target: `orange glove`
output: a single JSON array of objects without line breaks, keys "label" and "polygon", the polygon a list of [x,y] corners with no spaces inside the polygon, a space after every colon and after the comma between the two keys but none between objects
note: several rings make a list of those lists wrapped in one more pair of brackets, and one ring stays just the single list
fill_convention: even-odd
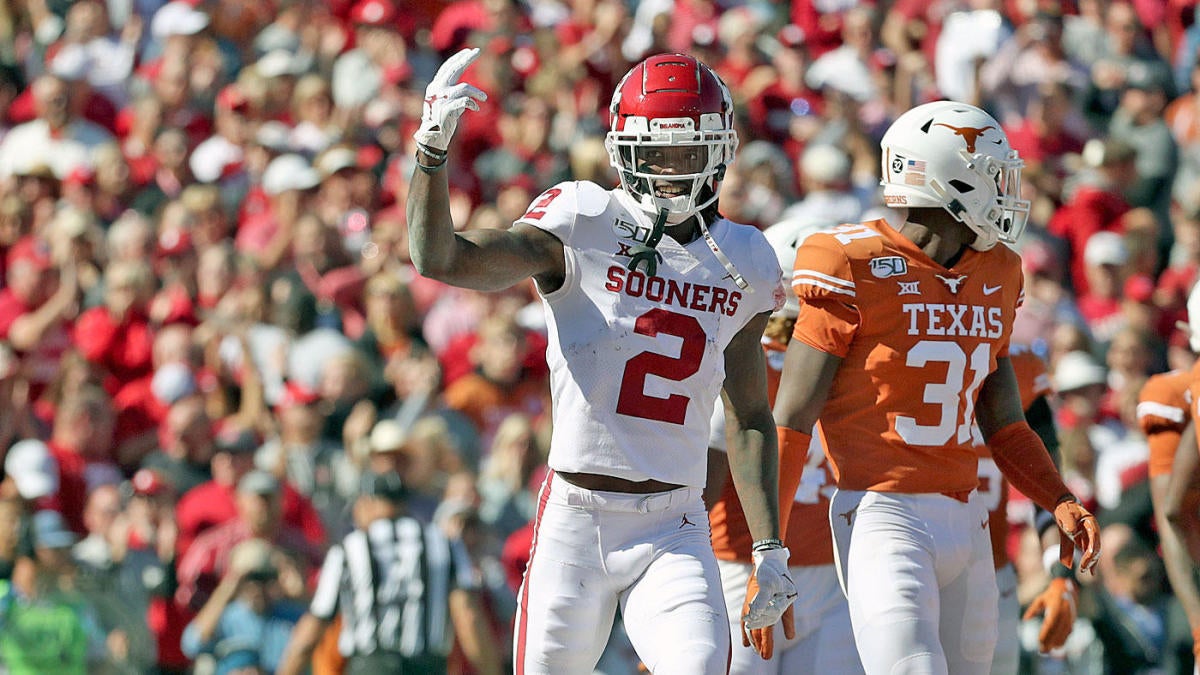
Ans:
[{"label": "orange glove", "polygon": [[1095,517],[1072,497],[1059,502],[1054,508],[1054,516],[1060,531],[1060,561],[1066,568],[1073,568],[1075,549],[1077,545],[1083,552],[1079,568],[1080,572],[1089,572],[1094,574],[1094,567],[1099,558],[1101,547],[1099,536],[1099,528]]},{"label": "orange glove", "polygon": [[[742,643],[744,647],[753,647],[758,654],[765,660],[769,660],[773,654],[774,641],[773,634],[773,625],[764,628],[747,630],[744,618],[741,623]],[[794,605],[789,605],[782,615],[781,620],[785,637],[791,640],[795,635],[793,612]],[[747,582],[747,590],[741,615],[745,617],[749,611],[750,599],[756,596],[759,590],[756,576],[752,573]]]},{"label": "orange glove", "polygon": [[1200,627],[1192,629],[1194,660],[1200,665]]},{"label": "orange glove", "polygon": [[1074,582],[1067,578],[1053,578],[1046,589],[1035,598],[1025,613],[1023,619],[1028,620],[1044,613],[1044,618],[1039,635],[1039,648],[1043,654],[1063,645],[1070,634],[1077,615],[1076,608],[1076,591]]}]

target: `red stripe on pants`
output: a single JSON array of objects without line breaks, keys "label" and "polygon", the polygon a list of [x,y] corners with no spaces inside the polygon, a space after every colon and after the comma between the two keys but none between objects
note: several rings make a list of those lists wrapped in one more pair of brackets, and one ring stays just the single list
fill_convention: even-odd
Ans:
[{"label": "red stripe on pants", "polygon": [[534,530],[529,558],[526,566],[520,601],[520,620],[517,630],[517,641],[515,659],[515,675],[524,675],[525,669],[525,653],[528,616],[528,597],[530,590],[530,572],[537,549],[539,529],[544,511],[547,505],[554,473],[550,470],[547,475],[539,497],[539,502],[534,522]]}]

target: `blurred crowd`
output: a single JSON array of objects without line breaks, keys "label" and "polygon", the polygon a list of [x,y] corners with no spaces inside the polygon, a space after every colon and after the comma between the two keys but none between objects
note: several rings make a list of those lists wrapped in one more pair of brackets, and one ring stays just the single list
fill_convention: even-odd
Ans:
[{"label": "blurred crowd", "polygon": [[[1105,565],[1084,592],[1080,623],[1059,664],[1076,672],[1175,672],[1167,661],[1181,651],[1190,665],[1191,637],[1162,571],[1146,482],[1147,445],[1135,418],[1137,395],[1149,375],[1191,365],[1185,303],[1200,270],[1200,32],[1196,0],[641,0],[13,0],[0,6],[0,450],[6,450],[0,496],[0,662],[12,672],[191,672],[274,672],[329,547],[357,527],[351,514],[364,474],[399,472],[405,511],[466,545],[495,652],[505,656],[551,425],[542,312],[532,284],[483,295],[416,276],[409,260],[404,210],[424,89],[443,58],[468,45],[486,53],[463,77],[489,94],[480,111],[463,117],[449,171],[456,228],[506,228],[546,188],[564,179],[616,184],[603,143],[611,91],[631,64],[652,53],[684,50],[713,66],[733,91],[741,148],[720,192],[724,216],[764,228],[786,220],[814,229],[880,215],[878,138],[894,118],[912,105],[947,97],[992,111],[1026,163],[1022,187],[1034,210],[1022,247],[1027,291],[1013,339],[1045,357],[1054,383],[1064,473],[1105,524]],[[1009,511],[1023,604],[1046,580],[1027,502],[1015,495]],[[236,592],[262,640],[215,641],[212,599],[229,602]],[[612,675],[637,667],[617,639],[602,666]],[[473,672],[456,650],[450,672]]]}]

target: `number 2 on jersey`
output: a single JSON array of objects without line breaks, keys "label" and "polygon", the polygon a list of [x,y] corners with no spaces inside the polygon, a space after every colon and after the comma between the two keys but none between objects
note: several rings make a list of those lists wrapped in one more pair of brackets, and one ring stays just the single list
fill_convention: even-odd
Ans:
[{"label": "number 2 on jersey", "polygon": [[533,220],[539,220],[545,216],[545,210],[555,198],[561,194],[562,190],[558,188],[550,188],[544,192],[539,200],[532,204],[527,212],[522,217],[522,219]]},{"label": "number 2 on jersey", "polygon": [[[990,358],[990,345],[982,343],[973,350],[969,359],[958,344],[944,341],[924,340],[914,345],[907,355],[906,366],[920,368],[932,363],[947,363],[945,382],[930,382],[924,387],[923,402],[941,407],[938,425],[918,424],[914,417],[896,416],[895,430],[907,444],[926,447],[946,445],[953,437],[960,445],[970,439],[974,415],[975,393],[987,375]],[[972,373],[971,383],[964,389],[964,377],[968,366]],[[961,406],[964,410],[961,419],[958,413]]]},{"label": "number 2 on jersey", "polygon": [[657,308],[648,311],[637,318],[633,332],[653,338],[663,334],[682,338],[678,358],[645,350],[631,358],[625,365],[616,410],[618,414],[682,425],[685,419],[689,397],[674,393],[664,398],[649,396],[644,391],[646,377],[650,375],[673,381],[681,381],[695,374],[699,369],[705,350],[705,332],[696,317]]}]

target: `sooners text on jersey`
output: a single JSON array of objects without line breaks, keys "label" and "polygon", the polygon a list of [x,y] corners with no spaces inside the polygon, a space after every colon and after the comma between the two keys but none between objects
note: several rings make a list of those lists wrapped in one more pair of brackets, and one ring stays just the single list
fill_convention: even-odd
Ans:
[{"label": "sooners text on jersey", "polygon": [[566,182],[544,192],[520,220],[555,235],[564,245],[566,275],[562,287],[543,296],[549,343],[547,353],[555,411],[549,466],[556,471],[598,473],[636,481],[653,480],[698,487],[704,486],[709,419],[724,379],[724,350],[736,333],[758,313],[773,311],[782,295],[779,267],[771,246],[757,229],[720,219],[709,226],[713,238],[750,283],[740,290],[701,237],[683,246],[667,235],[655,247],[661,257],[655,276],[627,269],[631,247],[643,241],[650,228],[647,218],[623,190],[606,190],[589,182]]}]

